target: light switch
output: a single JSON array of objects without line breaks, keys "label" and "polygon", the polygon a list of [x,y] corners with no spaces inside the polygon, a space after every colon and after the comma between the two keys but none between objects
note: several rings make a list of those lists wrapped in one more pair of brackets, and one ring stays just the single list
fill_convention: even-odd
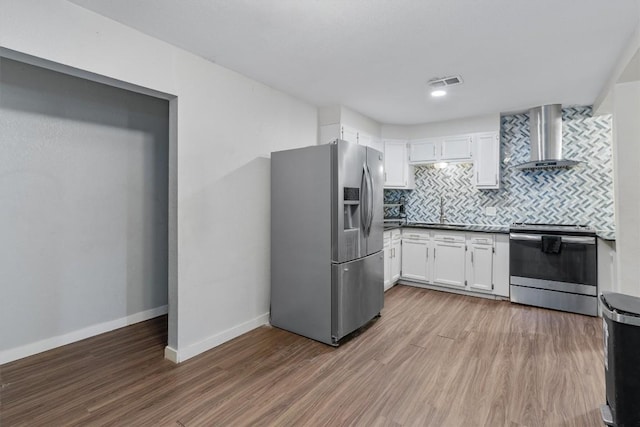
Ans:
[{"label": "light switch", "polygon": [[497,211],[496,207],[486,207],[485,212],[486,215],[489,216],[495,216],[497,215]]}]

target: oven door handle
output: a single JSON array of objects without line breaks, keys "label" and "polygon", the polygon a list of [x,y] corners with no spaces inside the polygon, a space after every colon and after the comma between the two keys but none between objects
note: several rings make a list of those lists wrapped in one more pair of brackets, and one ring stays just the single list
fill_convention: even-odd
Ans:
[{"label": "oven door handle", "polygon": [[[595,237],[587,236],[566,236],[562,235],[560,236],[556,236],[561,238],[562,243],[567,243],[595,245],[596,241]],[[510,233],[510,240],[535,241],[542,241],[542,235],[532,234]]]},{"label": "oven door handle", "polygon": [[514,233],[510,233],[510,239],[513,240],[534,241],[541,241],[542,239],[542,235],[526,234]]},{"label": "oven door handle", "polygon": [[569,243],[582,244],[595,245],[596,241],[595,237],[579,236],[561,236],[562,243]]}]

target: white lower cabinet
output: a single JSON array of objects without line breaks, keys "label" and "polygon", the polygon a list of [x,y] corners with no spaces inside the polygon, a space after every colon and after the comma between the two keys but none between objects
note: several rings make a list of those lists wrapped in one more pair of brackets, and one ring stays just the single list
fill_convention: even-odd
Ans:
[{"label": "white lower cabinet", "polygon": [[493,279],[493,283],[494,285],[493,294],[509,298],[509,234],[494,234]]},{"label": "white lower cabinet", "polygon": [[461,288],[465,288],[465,265],[466,247],[464,235],[436,233],[434,237],[434,274],[433,283]]},{"label": "white lower cabinet", "polygon": [[508,234],[495,234],[479,232],[466,232],[404,228],[402,235],[402,265],[401,278],[408,280],[473,292],[486,293],[505,297],[509,296],[508,270],[509,244]]},{"label": "white lower cabinet", "polygon": [[390,241],[391,239],[390,232],[385,232],[383,235],[383,241],[384,275],[384,289],[385,291],[391,287],[391,245]]},{"label": "white lower cabinet", "polygon": [[468,246],[469,252],[469,268],[467,276],[467,281],[470,290],[475,290],[485,292],[493,292],[493,244],[484,244],[472,243]]},{"label": "white lower cabinet", "polygon": [[402,269],[401,274],[403,278],[425,281],[431,280],[429,256],[429,249],[430,237],[429,232],[411,230],[411,232],[403,233],[402,238]]},{"label": "white lower cabinet", "polygon": [[383,237],[384,270],[384,289],[385,291],[392,287],[400,278],[402,253],[401,242],[401,234],[400,229],[384,232]]}]

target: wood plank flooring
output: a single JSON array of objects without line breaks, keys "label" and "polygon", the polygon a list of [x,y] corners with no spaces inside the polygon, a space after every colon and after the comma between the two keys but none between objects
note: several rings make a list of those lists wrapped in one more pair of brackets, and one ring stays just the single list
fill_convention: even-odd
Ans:
[{"label": "wood plank flooring", "polygon": [[94,425],[241,426],[246,425],[479,426],[601,426],[598,407],[604,400],[604,376],[600,319],[398,285],[387,292],[382,317],[337,349],[275,328],[262,327],[177,366],[162,358],[166,339],[166,317],[141,323],[15,362],[0,366],[0,426],[22,425]]}]

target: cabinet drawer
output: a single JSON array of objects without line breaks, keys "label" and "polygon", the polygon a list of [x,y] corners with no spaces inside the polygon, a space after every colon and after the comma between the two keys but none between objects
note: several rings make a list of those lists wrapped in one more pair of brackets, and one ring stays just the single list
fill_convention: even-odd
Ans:
[{"label": "cabinet drawer", "polygon": [[434,237],[434,240],[438,241],[451,242],[461,243],[465,241],[465,236],[462,234],[442,234],[436,233]]},{"label": "cabinet drawer", "polygon": [[471,237],[470,241],[472,244],[481,245],[493,245],[494,241],[492,235],[488,235],[485,237]]},{"label": "cabinet drawer", "polygon": [[428,232],[404,232],[403,230],[402,236],[402,240],[429,240],[430,236]]}]

